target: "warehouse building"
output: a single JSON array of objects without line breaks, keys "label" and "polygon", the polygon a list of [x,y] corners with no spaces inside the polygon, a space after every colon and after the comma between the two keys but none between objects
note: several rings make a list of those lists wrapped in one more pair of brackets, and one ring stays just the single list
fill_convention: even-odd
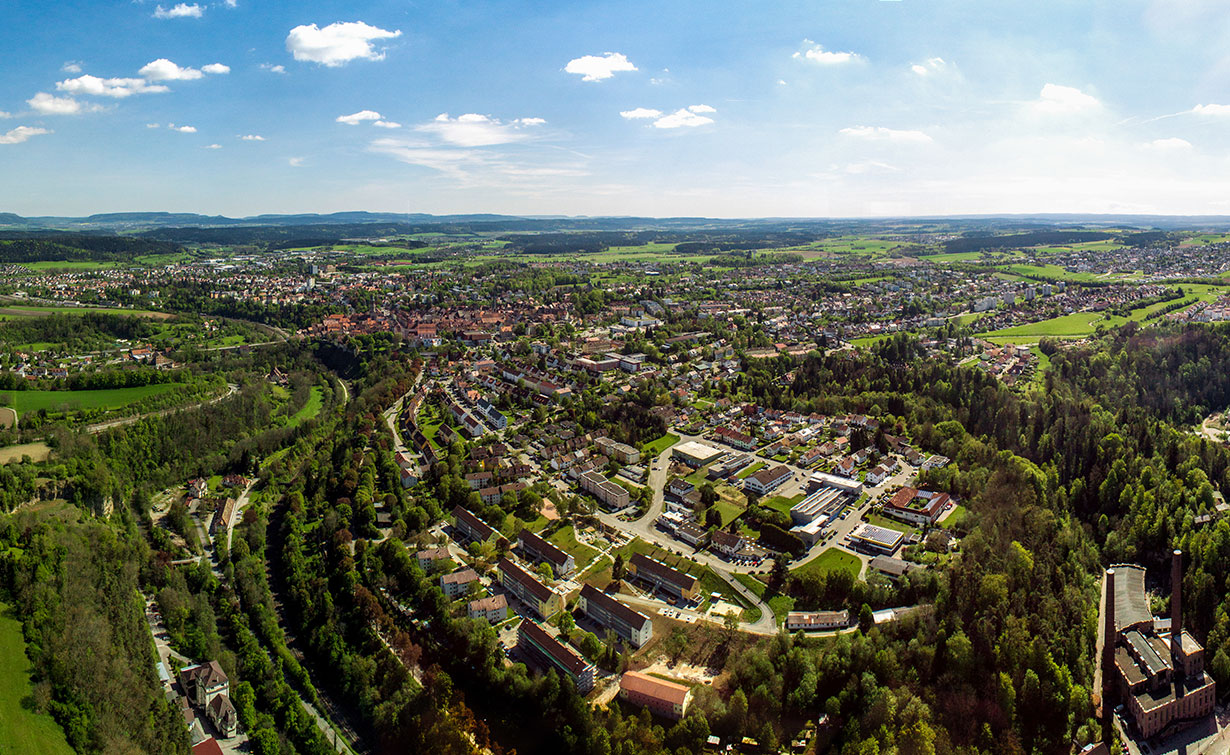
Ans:
[{"label": "warehouse building", "polygon": [[691,467],[698,468],[715,461],[723,455],[723,451],[707,444],[694,441],[688,441],[674,447],[672,454],[674,458]]},{"label": "warehouse building", "polygon": [[851,546],[858,550],[874,554],[890,556],[898,549],[904,538],[904,534],[896,530],[864,523],[857,526],[850,534]]}]

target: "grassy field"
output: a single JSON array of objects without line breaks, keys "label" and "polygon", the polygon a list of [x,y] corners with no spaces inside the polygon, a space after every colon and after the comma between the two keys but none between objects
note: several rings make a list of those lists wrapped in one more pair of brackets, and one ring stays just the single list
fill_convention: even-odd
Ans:
[{"label": "grassy field", "polygon": [[52,391],[32,390],[0,392],[0,403],[16,409],[19,415],[28,412],[41,410],[76,410],[101,408],[106,409],[120,408],[152,396],[160,395],[181,386],[178,382],[128,388],[96,390],[66,391]]},{"label": "grassy field", "polygon": [[287,420],[287,427],[293,427],[297,426],[303,422],[314,418],[321,410],[323,403],[321,388],[318,386],[312,386],[310,392],[309,398],[302,408],[294,415]]},{"label": "grassy field", "polygon": [[18,417],[17,413],[14,409],[5,407],[0,407],[0,429],[3,429],[13,427],[17,422]]},{"label": "grassy field", "polygon": [[805,494],[801,493],[791,497],[775,496],[762,500],[761,505],[777,510],[788,515],[793,507],[804,499]]},{"label": "grassy field", "polygon": [[95,270],[119,267],[123,263],[113,262],[73,261],[41,261],[21,263],[25,267],[35,271],[58,270]]},{"label": "grassy field", "polygon": [[667,433],[653,441],[645,444],[645,455],[656,456],[680,440],[679,436],[671,433]]},{"label": "grassy field", "polygon": [[9,317],[36,316],[43,316],[51,314],[67,314],[106,313],[149,318],[154,319],[169,319],[175,316],[168,313],[145,310],[97,307],[48,307],[7,304],[0,304],[0,316]]},{"label": "grassy field", "polygon": [[867,515],[867,522],[872,525],[905,533],[918,532],[917,528],[897,520],[872,513]]},{"label": "grassy field", "polygon": [[735,475],[735,478],[741,480],[760,470],[765,466],[764,462],[757,462],[743,469]]},{"label": "grassy field", "polygon": [[721,527],[724,528],[732,521],[744,512],[745,508],[734,504],[725,500],[719,500],[713,505],[721,515]]},{"label": "grassy field", "polygon": [[979,337],[985,337],[996,343],[1023,343],[1036,342],[1043,337],[1068,338],[1080,338],[1093,335],[1098,325],[1113,326],[1127,321],[1123,318],[1113,317],[1109,319],[1099,312],[1078,312],[1046,320],[979,334]]},{"label": "grassy field", "polygon": [[852,554],[834,547],[830,547],[823,551],[819,556],[800,567],[791,571],[792,574],[800,575],[811,573],[827,573],[840,570],[844,570],[857,577],[861,568],[861,564],[858,558]]},{"label": "grassy field", "polygon": [[50,456],[51,449],[46,443],[40,442],[24,444],[4,447],[0,448],[0,464],[6,464],[15,461],[19,461],[28,454],[33,461],[44,461]]},{"label": "grassy field", "polygon": [[62,730],[50,715],[36,713],[26,708],[25,701],[32,693],[30,668],[20,622],[10,616],[8,606],[0,602],[0,752],[27,755],[70,755],[73,751],[69,746]]}]

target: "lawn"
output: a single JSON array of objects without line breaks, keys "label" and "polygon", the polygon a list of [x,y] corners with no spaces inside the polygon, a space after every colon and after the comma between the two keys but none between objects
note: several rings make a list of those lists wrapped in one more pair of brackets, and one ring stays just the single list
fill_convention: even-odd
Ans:
[{"label": "lawn", "polygon": [[768,507],[789,515],[792,508],[804,499],[805,494],[801,493],[791,497],[775,496],[762,500],[759,505]]},{"label": "lawn", "polygon": [[765,466],[764,462],[756,462],[735,475],[736,479],[742,480],[761,469]]},{"label": "lawn", "polygon": [[44,307],[24,305],[0,304],[0,315],[17,316],[42,316],[52,314],[73,314],[102,313],[151,318],[156,319],[170,319],[175,316],[168,313],[146,310],[100,307]]},{"label": "lawn", "polygon": [[655,440],[645,444],[644,451],[646,455],[656,456],[680,440],[679,435],[668,433]]},{"label": "lawn", "polygon": [[584,569],[598,554],[597,550],[578,541],[573,526],[567,526],[558,530],[546,539],[572,556],[577,569]]},{"label": "lawn", "polygon": [[724,528],[733,520],[742,514],[745,510],[744,508],[736,505],[726,500],[719,500],[713,505],[721,515],[722,520],[721,527]]},{"label": "lawn", "polygon": [[704,466],[687,475],[685,479],[688,482],[698,487],[706,481],[708,466]]},{"label": "lawn", "polygon": [[32,755],[72,753],[63,732],[50,715],[36,713],[26,708],[24,701],[32,694],[30,668],[20,622],[10,617],[8,605],[0,604],[0,752]]},{"label": "lawn", "polygon": [[824,574],[840,570],[844,570],[857,577],[861,569],[860,560],[852,554],[835,547],[830,547],[823,551],[819,556],[798,568],[791,570],[791,574],[800,575],[811,573],[820,573]]},{"label": "lawn", "polygon": [[963,506],[957,505],[940,524],[945,527],[956,527],[966,520],[969,515],[969,511]]},{"label": "lawn", "polygon": [[69,391],[55,391],[37,390],[7,391],[0,393],[0,403],[15,408],[19,414],[41,410],[58,411],[63,410],[102,409],[113,409],[120,408],[153,396],[157,396],[182,386],[178,383],[164,383],[130,388]]},{"label": "lawn", "polygon": [[287,420],[287,427],[295,427],[302,423],[315,417],[320,411],[323,405],[322,393],[320,386],[312,386],[309,397],[302,408],[294,415]]},{"label": "lawn", "polygon": [[870,513],[867,516],[867,522],[873,525],[909,534],[918,531],[916,528],[892,518],[885,517],[878,514]]},{"label": "lawn", "polygon": [[60,270],[92,270],[107,269],[121,266],[122,263],[112,262],[80,261],[41,261],[37,262],[27,262],[21,263],[22,266],[35,271]]}]

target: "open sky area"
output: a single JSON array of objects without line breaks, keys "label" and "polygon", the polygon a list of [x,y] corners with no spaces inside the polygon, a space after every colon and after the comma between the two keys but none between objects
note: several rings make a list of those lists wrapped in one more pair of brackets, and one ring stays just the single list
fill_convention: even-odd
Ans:
[{"label": "open sky area", "polygon": [[1023,212],[1230,213],[1230,6],[1217,0],[851,0],[574,3],[549,0],[381,1],[201,0],[197,2],[8,0],[0,5],[0,47],[6,52],[0,91],[0,210],[27,215],[162,210],[230,214],[356,210],[447,213],[758,216],[856,216]]}]

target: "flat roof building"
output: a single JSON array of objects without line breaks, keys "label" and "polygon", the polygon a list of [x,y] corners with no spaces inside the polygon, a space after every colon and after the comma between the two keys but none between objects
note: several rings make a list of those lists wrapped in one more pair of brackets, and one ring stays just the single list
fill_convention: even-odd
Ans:
[{"label": "flat roof building", "polygon": [[789,631],[824,631],[844,628],[850,626],[850,617],[848,609],[838,611],[788,612],[785,622],[785,628]]},{"label": "flat roof building", "polygon": [[673,457],[694,468],[703,466],[716,460],[722,456],[724,452],[717,448],[697,441],[688,441],[674,447],[672,453]]},{"label": "flat roof building", "polygon": [[900,545],[904,537],[903,533],[896,530],[864,523],[857,526],[849,535],[853,546],[858,549],[878,554],[892,555]]}]

